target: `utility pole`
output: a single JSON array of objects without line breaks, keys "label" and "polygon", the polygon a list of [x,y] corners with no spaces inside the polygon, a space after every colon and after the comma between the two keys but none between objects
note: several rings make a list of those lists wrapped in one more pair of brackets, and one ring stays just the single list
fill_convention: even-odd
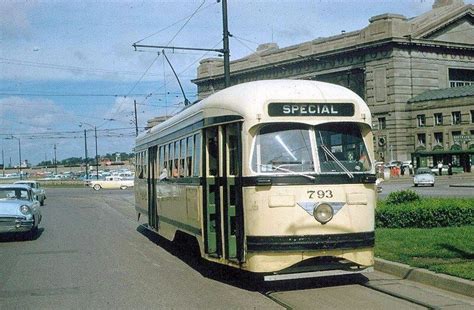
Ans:
[{"label": "utility pole", "polygon": [[185,50],[202,51],[206,51],[215,52],[223,54],[224,62],[224,84],[225,88],[230,87],[230,58],[229,37],[231,36],[228,30],[227,5],[227,0],[217,0],[217,2],[223,1],[222,2],[223,30],[223,49],[196,48],[171,46],[148,45],[132,44],[135,50],[138,48],[155,48],[177,50]]},{"label": "utility pole", "polygon": [[87,146],[87,132],[85,128],[84,130],[84,135],[85,151],[85,167],[86,177],[87,181],[89,178],[88,167],[88,163]]},{"label": "utility pole", "polygon": [[230,85],[230,61],[229,38],[228,24],[227,11],[227,0],[222,0],[222,5],[223,27],[223,46],[224,68],[224,82],[225,88],[229,87]]},{"label": "utility pole", "polygon": [[2,147],[2,164],[3,176],[5,176],[5,169],[4,154],[4,150]]},{"label": "utility pole", "polygon": [[57,164],[56,149],[56,144],[54,144],[54,159],[55,171],[55,175],[57,175]]},{"label": "utility pole", "polygon": [[97,131],[96,126],[94,126],[95,140],[95,150],[96,166],[96,177],[97,181],[99,179],[98,172],[99,163],[98,154],[97,137]]},{"label": "utility pole", "polygon": [[137,113],[137,104],[135,99],[134,102],[134,112],[135,128],[136,136],[138,136],[138,128]]}]

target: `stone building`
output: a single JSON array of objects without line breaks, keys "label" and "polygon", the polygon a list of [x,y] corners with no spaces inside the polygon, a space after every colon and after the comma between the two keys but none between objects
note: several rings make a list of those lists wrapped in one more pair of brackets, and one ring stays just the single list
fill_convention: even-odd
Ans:
[{"label": "stone building", "polygon": [[[474,125],[473,121],[474,97],[471,92],[461,98],[457,95],[444,97],[441,101],[431,91],[449,93],[449,88],[474,84],[474,6],[464,4],[463,0],[436,0],[431,11],[413,18],[408,18],[402,15],[388,13],[370,18],[368,26],[358,31],[344,33],[331,37],[321,38],[280,49],[275,43],[261,44],[255,53],[231,62],[230,68],[232,85],[254,80],[287,78],[317,80],[340,84],[353,90],[367,102],[372,112],[376,159],[387,162],[391,160],[410,160],[415,152],[444,151],[450,150],[460,143],[452,136],[473,136]],[[195,83],[198,88],[198,97],[203,98],[222,88],[224,84],[222,59],[212,58],[201,61]],[[442,114],[443,120],[454,117],[456,111],[460,113],[459,123],[443,122],[443,150],[439,150],[439,143],[433,143],[439,135],[439,127],[427,130],[434,126],[433,119]],[[417,117],[424,114],[425,125],[419,126]],[[461,148],[468,150],[472,142],[461,142]],[[441,158],[449,162],[450,156],[436,156],[431,161]],[[425,141],[420,140],[425,133]]]}]

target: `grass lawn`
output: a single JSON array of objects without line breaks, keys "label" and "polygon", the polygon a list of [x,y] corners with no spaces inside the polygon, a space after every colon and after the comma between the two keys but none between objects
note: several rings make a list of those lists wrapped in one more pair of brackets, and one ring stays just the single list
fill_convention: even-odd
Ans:
[{"label": "grass lawn", "polygon": [[471,280],[474,280],[474,226],[465,226],[461,227],[449,227],[422,229],[416,228],[376,228],[376,235],[375,256],[381,258],[410,265],[410,266],[424,268],[435,272],[447,274]]}]

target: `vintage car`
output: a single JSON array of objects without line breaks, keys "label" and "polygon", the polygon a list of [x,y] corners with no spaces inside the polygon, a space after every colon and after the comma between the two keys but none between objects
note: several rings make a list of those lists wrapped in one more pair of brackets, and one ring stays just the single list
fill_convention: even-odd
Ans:
[{"label": "vintage car", "polygon": [[33,239],[37,232],[39,223],[41,222],[42,217],[40,208],[40,204],[35,195],[31,187],[21,184],[10,184],[8,185],[0,185],[0,233],[23,233],[26,238]]},{"label": "vintage car", "polygon": [[91,187],[95,190],[106,189],[126,189],[134,186],[134,180],[131,178],[125,178],[117,176],[109,176],[102,180],[90,180],[86,185]]},{"label": "vintage car", "polygon": [[13,184],[23,184],[27,185],[31,187],[33,191],[36,196],[36,198],[40,203],[41,206],[43,206],[46,199],[46,195],[45,190],[41,187],[39,182],[32,180],[25,180],[21,181],[18,181]]},{"label": "vintage car", "polygon": [[433,187],[435,183],[435,178],[430,168],[418,168],[415,173],[413,183],[414,181],[414,186],[416,187],[420,185],[429,185]]}]

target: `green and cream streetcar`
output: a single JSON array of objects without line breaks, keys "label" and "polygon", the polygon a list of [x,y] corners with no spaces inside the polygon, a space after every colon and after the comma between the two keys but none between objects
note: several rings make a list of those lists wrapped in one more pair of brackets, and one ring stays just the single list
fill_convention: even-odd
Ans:
[{"label": "green and cream streetcar", "polygon": [[269,80],[240,84],[220,91],[199,102],[188,106],[178,114],[137,137],[135,150],[137,166],[135,185],[136,210],[139,215],[147,216],[148,228],[172,241],[178,232],[194,237],[199,246],[202,257],[210,261],[261,274],[268,280],[274,280],[358,273],[373,270],[374,214],[376,194],[370,111],[366,103],[352,91],[340,86],[321,82],[298,80]]}]

